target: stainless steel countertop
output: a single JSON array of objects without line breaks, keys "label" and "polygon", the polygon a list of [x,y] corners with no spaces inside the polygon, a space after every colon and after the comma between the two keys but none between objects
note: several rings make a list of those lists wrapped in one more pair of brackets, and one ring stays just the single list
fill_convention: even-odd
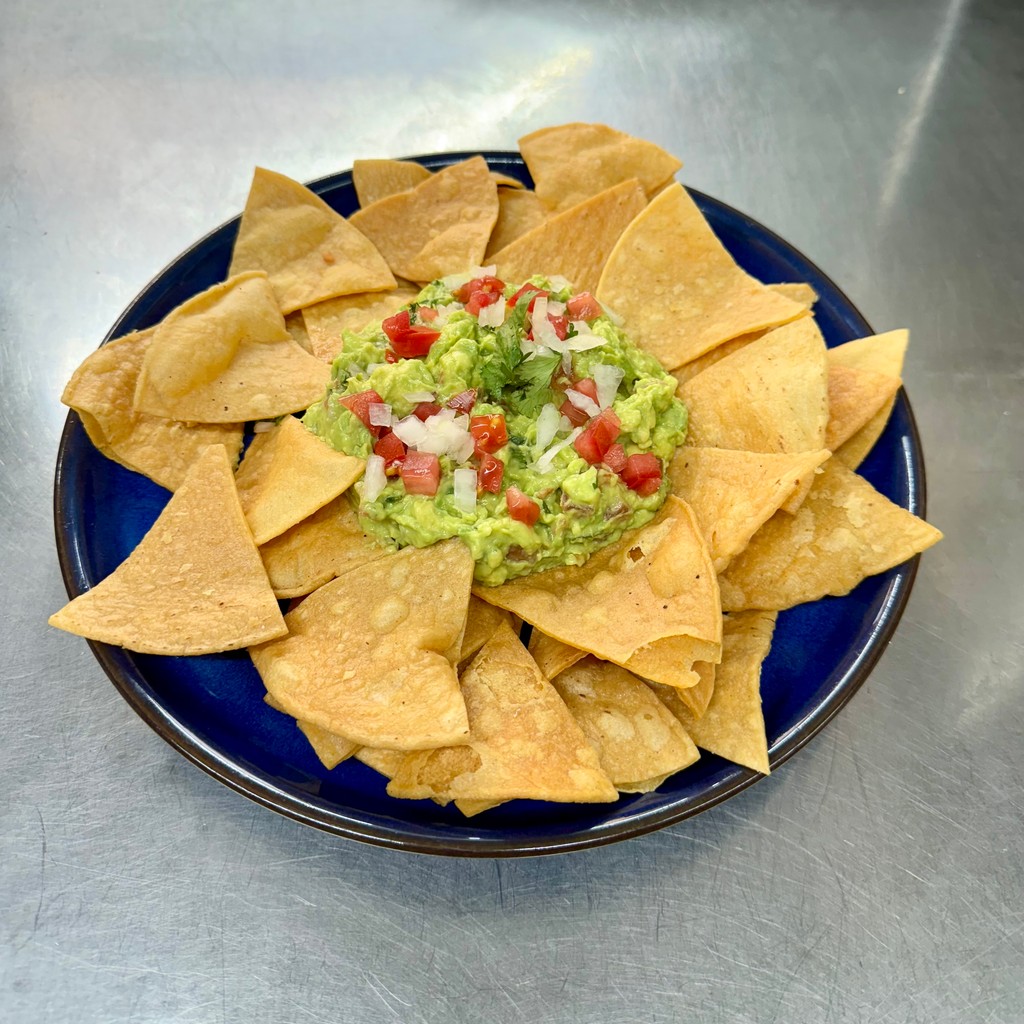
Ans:
[{"label": "stainless steel countertop", "polygon": [[[1024,314],[1022,216],[1024,7],[1014,1],[639,3],[437,2],[432,4],[112,2],[97,5],[5,0],[0,35],[0,282],[3,622],[0,769],[0,1020],[19,1022],[650,1022],[1018,1022],[1024,1019],[1024,714],[1022,710]],[[182,248],[241,208],[256,162],[305,180],[348,166],[355,157],[514,146],[526,130],[566,120],[602,120],[660,143],[686,160],[682,179],[750,213],[804,250],[843,286],[877,329],[912,329],[906,380],[928,454],[929,516],[948,536],[924,558],[908,609],[889,650],[856,698],[812,744],[769,779],[704,815],[643,838],[576,855],[511,862],[450,860],[397,854],[323,835],[254,805],[192,767],[140,722],[108,682],[83,641],[47,628],[44,619],[64,602],[49,509],[64,382],[139,289]]]}]

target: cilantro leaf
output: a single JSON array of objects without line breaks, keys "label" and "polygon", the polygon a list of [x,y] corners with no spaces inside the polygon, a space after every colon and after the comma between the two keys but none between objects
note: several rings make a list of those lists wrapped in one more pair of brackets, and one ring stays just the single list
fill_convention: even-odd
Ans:
[{"label": "cilantro leaf", "polygon": [[495,401],[500,401],[502,391],[509,383],[524,358],[519,339],[525,328],[528,306],[532,296],[528,294],[521,297],[505,321],[496,331],[497,352],[481,367],[481,380],[490,398]]},{"label": "cilantro leaf", "polygon": [[551,378],[561,362],[561,356],[556,353],[543,356],[536,356],[521,363],[517,368],[510,388],[506,391],[505,401],[516,413],[536,418],[543,405],[552,400]]}]

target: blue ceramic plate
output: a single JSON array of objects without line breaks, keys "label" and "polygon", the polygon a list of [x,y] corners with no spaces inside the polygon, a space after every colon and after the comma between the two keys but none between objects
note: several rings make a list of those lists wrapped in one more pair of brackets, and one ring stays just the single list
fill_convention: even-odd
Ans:
[{"label": "blue ceramic plate", "polygon": [[[191,658],[146,656],[98,643],[90,643],[104,670],[139,715],[187,758],[232,788],[285,815],[334,833],[378,845],[434,854],[503,856],[548,853],[585,848],[642,834],[693,815],[735,794],[761,776],[709,754],[650,794],[623,797],[612,805],[572,805],[515,801],[467,821],[453,808],[387,798],[383,777],[354,760],[326,772],[291,720],[264,705],[262,684],[245,651]],[[917,560],[864,582],[848,597],[824,600],[781,613],[761,681],[772,768],[777,768],[826,724],[864,681],[893,632],[910,592]],[[69,594],[75,597],[108,575],[127,557],[163,508],[169,492],[97,453],[76,415],[69,415],[60,445],[55,480],[55,523],[60,562]],[[849,300],[814,264],[769,230],[715,199],[692,193],[715,231],[743,268],[764,282],[809,282],[819,294],[816,318],[830,347],[874,332]],[[184,300],[225,278],[238,225],[237,217],[195,244],[149,284],[113,326],[106,340],[156,323]],[[901,390],[889,426],[861,471],[883,494],[920,516],[924,511],[924,480],[921,448],[909,403]],[[311,187],[344,216],[358,206],[349,171],[315,181]],[[530,182],[518,153],[484,153],[491,167]],[[474,154],[452,153],[415,159],[434,170]]]}]

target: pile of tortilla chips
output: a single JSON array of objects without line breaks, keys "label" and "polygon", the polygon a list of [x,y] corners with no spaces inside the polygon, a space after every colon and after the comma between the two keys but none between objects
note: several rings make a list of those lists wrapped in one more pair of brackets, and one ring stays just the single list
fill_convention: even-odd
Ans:
[{"label": "pile of tortilla chips", "polygon": [[[156,326],[114,341],[86,359],[63,393],[100,452],[174,491],[166,507],[135,551],[114,573],[50,618],[60,629],[139,651],[180,656],[248,647],[274,709],[291,716],[328,770],[353,757],[386,775],[391,796],[438,801],[472,816],[513,798],[600,803],[651,790],[698,759],[698,747],[765,774],[770,766],[758,683],[780,610],[848,591],[866,577],[896,566],[938,541],[941,533],[880,495],[855,470],[884,429],[899,387],[908,334],[898,330],[827,349],[814,318],[815,291],[803,283],[762,284],[737,266],[674,175],[682,164],[658,146],[600,125],[572,124],[531,133],[520,144],[536,188],[492,172],[479,156],[432,173],[415,162],[359,160],[353,172],[361,209],[346,221],[311,191],[278,173],[256,169],[226,281],[187,301]],[[672,493],[656,518],[586,562],[520,578],[499,587],[474,586],[472,557],[459,539],[393,553],[363,534],[350,492],[365,464],[328,447],[293,417],[322,394],[343,334],[394,313],[432,279],[476,267],[487,260],[505,280],[560,274],[597,297],[637,343],[675,374],[690,415],[689,437],[668,468]],[[519,638],[522,623],[532,626],[528,650]],[[255,436],[240,460],[246,424]],[[277,602],[296,598],[284,616]]]}]

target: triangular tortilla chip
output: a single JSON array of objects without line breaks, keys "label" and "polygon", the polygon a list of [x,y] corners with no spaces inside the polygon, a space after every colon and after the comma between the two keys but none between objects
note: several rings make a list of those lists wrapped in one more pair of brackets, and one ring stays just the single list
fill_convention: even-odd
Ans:
[{"label": "triangular tortilla chip", "polygon": [[407,751],[392,750],[363,746],[356,751],[355,758],[386,777],[390,780],[402,765],[409,755]]},{"label": "triangular tortilla chip", "polygon": [[236,481],[243,509],[257,545],[263,545],[308,517],[341,494],[362,475],[366,464],[362,460],[335,450],[302,425],[301,421],[290,415],[283,418],[278,425],[254,437],[237,472]]},{"label": "triangular tortilla chip", "polygon": [[309,593],[338,576],[390,554],[389,550],[366,535],[360,526],[356,512],[347,496],[343,494],[309,517],[259,548],[274,594],[279,598],[295,598]]},{"label": "triangular tortilla chip", "polygon": [[241,509],[228,456],[223,446],[213,445],[203,450],[156,521],[129,557],[109,576],[50,617],[50,624],[72,633],[144,653],[187,656],[237,649],[282,635],[287,631]]},{"label": "triangular tortilla chip", "polygon": [[522,281],[537,273],[563,276],[581,291],[595,291],[606,262],[620,235],[644,207],[646,200],[639,183],[634,179],[608,189],[544,221],[489,257],[503,281]]},{"label": "triangular tortilla chip", "polygon": [[519,139],[520,150],[534,180],[537,194],[552,210],[563,211],[606,189],[631,179],[638,179],[647,196],[653,196],[682,166],[682,162],[655,144],[626,134],[601,124],[573,123],[541,129]]},{"label": "triangular tortilla chip", "polygon": [[597,756],[551,684],[544,678],[509,626],[502,626],[472,661],[460,680],[471,727],[467,744],[409,755],[394,775],[387,789],[390,796],[415,799],[501,801],[520,798],[569,802],[603,802],[617,799],[617,791],[600,768]]},{"label": "triangular tortilla chip", "polygon": [[717,572],[721,573],[732,559],[745,548],[755,533],[783,504],[802,480],[813,478],[814,472],[830,455],[828,450],[790,454],[769,454],[714,448],[694,448],[687,446],[678,449],[669,469],[672,492],[690,504],[707,544]]},{"label": "triangular tortilla chip", "polygon": [[134,394],[143,359],[154,332],[154,327],[109,342],[88,357],[75,372],[60,399],[78,413],[91,440],[105,456],[148,477],[169,490],[175,490],[200,452],[211,444],[223,444],[232,462],[236,461],[242,443],[243,429],[241,424],[217,424],[185,423],[136,412],[133,406]]},{"label": "triangular tortilla chip", "polygon": [[410,190],[431,176],[429,169],[414,161],[386,159],[360,159],[353,162],[352,177],[360,207],[364,208],[379,200],[398,193]]},{"label": "triangular tortilla chip", "polygon": [[495,254],[515,240],[542,223],[550,216],[550,211],[533,191],[521,189],[498,188],[499,211],[496,223],[492,232],[484,259],[489,262]]},{"label": "triangular tortilla chip", "polygon": [[553,680],[561,673],[587,656],[587,652],[556,639],[544,633],[538,628],[534,628],[531,633],[528,650],[547,679]]},{"label": "triangular tortilla chip", "polygon": [[[773,331],[717,363],[682,386],[679,393],[689,410],[688,445],[771,453],[799,453],[823,449],[828,418],[827,359],[823,338],[812,318],[804,317]],[[805,496],[810,478],[804,480],[782,508],[794,512]]]},{"label": "triangular tortilla chip", "polygon": [[468,734],[466,714],[454,669],[461,646],[474,562],[466,546],[455,539],[425,548],[408,548],[345,574],[306,597],[286,618],[290,636],[250,650],[268,692],[293,716],[364,745],[409,750],[462,742]]},{"label": "triangular tortilla chip", "polygon": [[410,191],[394,194],[365,207],[351,216],[350,223],[365,234],[377,245],[394,273],[409,280],[423,282],[465,270],[481,262],[498,212],[497,191],[484,159],[478,156],[446,168],[430,176]]},{"label": "triangular tortilla chip", "polygon": [[764,774],[769,774],[768,748],[760,696],[761,665],[769,653],[777,613],[766,611],[748,611],[726,617],[723,632],[723,658],[716,671],[714,691],[704,714],[697,718],[685,710],[674,709],[684,727],[699,747]]},{"label": "triangular tortilla chip", "polygon": [[696,685],[686,688],[679,688],[658,683],[648,679],[644,679],[666,707],[682,721],[684,726],[689,719],[680,718],[680,709],[684,709],[686,714],[694,719],[700,718],[704,713],[713,694],[717,665],[706,662],[696,662],[693,667],[698,676],[699,681]]},{"label": "triangular tortilla chip", "polygon": [[294,341],[307,352],[313,353],[313,351],[308,332],[304,321],[302,311],[297,310],[285,316],[285,326]]},{"label": "triangular tortilla chip", "polygon": [[771,328],[744,335],[717,346],[713,349],[677,368],[671,371],[672,376],[682,385],[722,359],[733,354],[769,332]]},{"label": "triangular tortilla chip", "polygon": [[459,656],[460,666],[477,653],[502,625],[511,625],[511,614],[472,595],[470,600],[465,631]]},{"label": "triangular tortilla chip", "polygon": [[847,366],[830,364],[828,368],[828,391],[829,413],[825,444],[828,449],[835,451],[865,425],[885,406],[893,399],[901,384],[900,379],[864,369]]},{"label": "triangular tortilla chip", "polygon": [[842,596],[867,577],[897,566],[937,542],[943,535],[931,525],[889,501],[862,478],[830,458],[795,516],[777,514],[762,527],[743,553],[734,559],[720,581],[724,608],[730,611],[749,609],[783,609],[829,595]]},{"label": "triangular tortilla chip", "polygon": [[601,767],[619,790],[648,791],[647,780],[663,779],[695,762],[699,756],[697,749],[676,718],[641,680],[621,667],[589,657],[561,673],[553,684],[598,756]]},{"label": "triangular tortilla chip", "polygon": [[769,289],[795,302],[799,303],[809,310],[814,306],[818,299],[818,294],[811,285],[804,283],[778,283],[766,285]]},{"label": "triangular tortilla chip", "polygon": [[681,672],[688,674],[693,660],[718,660],[721,620],[715,572],[692,512],[680,499],[670,496],[655,521],[624,536],[620,542],[598,551],[584,565],[558,568],[513,580],[498,587],[477,587],[474,592],[487,602],[506,608],[549,635],[634,670],[629,659],[641,649],[662,642],[669,652],[664,668],[670,684]]},{"label": "triangular tortilla chip", "polygon": [[135,411],[177,420],[206,423],[232,423],[270,419],[305,408],[321,395],[330,379],[330,369],[299,346],[289,335],[265,273],[240,274],[186,301],[157,325],[143,359],[134,397]]},{"label": "triangular tortilla chip", "polygon": [[658,195],[622,234],[609,257],[595,296],[625,320],[632,341],[656,357],[667,370],[675,369],[723,343],[744,334],[790,321],[807,313],[805,307],[768,288],[743,271],[720,242],[684,188],[676,183]]},{"label": "triangular tortilla chip", "polygon": [[[328,732],[312,723],[294,720],[297,727],[303,734],[325,768],[331,770],[343,761],[349,758],[359,749],[358,745],[347,739]],[[268,692],[264,697],[264,702],[275,710],[287,716],[286,712]]]},{"label": "triangular tortilla chip", "polygon": [[309,189],[284,175],[261,168],[256,168],[235,244],[229,274],[260,269],[268,274],[281,311],[287,313],[334,296],[394,288],[395,281],[384,260],[371,241]]},{"label": "triangular tortilla chip", "polygon": [[311,353],[330,364],[342,350],[344,331],[359,331],[371,323],[378,323],[414,300],[419,292],[418,288],[400,285],[397,289],[389,292],[368,293],[331,299],[305,308],[302,313],[309,339]]}]

